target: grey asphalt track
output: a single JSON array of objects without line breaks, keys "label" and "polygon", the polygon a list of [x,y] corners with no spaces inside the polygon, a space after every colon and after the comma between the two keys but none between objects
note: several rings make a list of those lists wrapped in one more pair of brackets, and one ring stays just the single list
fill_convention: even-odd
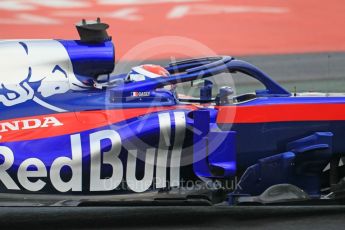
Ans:
[{"label": "grey asphalt track", "polygon": [[341,52],[337,53],[324,53],[302,54],[263,56],[239,57],[259,67],[268,74],[275,80],[291,91],[296,86],[298,91],[311,91],[334,92],[345,92],[345,53]]},{"label": "grey asphalt track", "polygon": [[112,229],[268,229],[289,229],[293,230],[298,229],[311,229],[315,230],[322,229],[344,229],[345,206],[340,206],[292,207],[203,207],[199,206],[185,207],[174,207],[78,207],[68,208],[64,207],[4,208],[0,209],[0,228],[3,229]]},{"label": "grey asphalt track", "polygon": [[[310,229],[314,230],[321,229],[344,229],[345,219],[345,206],[312,206],[304,207],[300,206],[282,207],[206,207],[202,206],[182,207],[176,206],[172,207],[52,207],[0,207],[0,229],[63,229],[169,229],[294,229]],[[295,84],[299,90],[335,91],[345,91],[345,53],[318,53],[314,54],[288,55],[240,57],[258,66],[290,90]]]}]

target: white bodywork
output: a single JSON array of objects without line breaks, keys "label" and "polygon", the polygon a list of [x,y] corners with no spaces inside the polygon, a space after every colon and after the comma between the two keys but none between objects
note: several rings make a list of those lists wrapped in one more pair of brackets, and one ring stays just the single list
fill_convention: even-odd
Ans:
[{"label": "white bodywork", "polygon": [[[59,94],[64,93],[71,89],[74,90],[82,90],[83,85],[76,77],[73,72],[72,63],[67,51],[61,43],[55,40],[11,40],[9,41],[0,41],[0,102],[6,106],[13,106],[30,100],[41,101],[47,108],[47,104],[39,98],[44,98]],[[30,83],[38,83],[37,93],[30,85]]]}]

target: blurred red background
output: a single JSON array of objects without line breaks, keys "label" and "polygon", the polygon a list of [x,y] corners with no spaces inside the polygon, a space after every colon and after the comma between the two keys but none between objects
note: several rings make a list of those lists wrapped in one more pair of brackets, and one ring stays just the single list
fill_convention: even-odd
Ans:
[{"label": "blurred red background", "polygon": [[[109,32],[117,46],[117,57],[123,56],[130,48],[147,39],[165,35],[175,35],[190,38],[199,41],[220,54],[239,55],[278,54],[314,52],[345,51],[345,2],[341,0],[318,1],[312,0],[291,0],[287,1],[269,0],[153,0],[54,0],[47,1],[41,0],[18,0],[13,1],[1,0],[0,5],[0,39],[27,38],[50,38],[77,39],[78,35],[73,25],[82,18],[91,19],[99,17],[111,26]],[[160,58],[166,58],[163,54]]]}]

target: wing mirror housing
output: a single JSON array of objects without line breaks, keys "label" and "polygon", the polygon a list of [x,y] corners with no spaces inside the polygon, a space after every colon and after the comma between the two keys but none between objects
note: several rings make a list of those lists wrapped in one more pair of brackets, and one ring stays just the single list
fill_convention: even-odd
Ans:
[{"label": "wing mirror housing", "polygon": [[219,105],[223,105],[230,104],[230,101],[229,96],[233,95],[234,93],[233,89],[229,86],[224,86],[219,89],[219,92],[216,98],[216,104]]},{"label": "wing mirror housing", "polygon": [[209,81],[210,80],[206,80],[205,79],[204,84],[200,89],[200,100],[206,100],[204,101],[211,100],[212,100],[212,94],[213,82]]}]

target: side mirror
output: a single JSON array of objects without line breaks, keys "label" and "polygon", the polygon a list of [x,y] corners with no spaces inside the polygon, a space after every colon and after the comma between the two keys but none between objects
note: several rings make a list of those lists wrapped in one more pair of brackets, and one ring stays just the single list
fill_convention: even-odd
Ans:
[{"label": "side mirror", "polygon": [[224,86],[219,89],[219,94],[217,95],[216,102],[217,105],[221,105],[230,104],[229,96],[233,95],[234,91],[233,90],[230,86]]},{"label": "side mirror", "polygon": [[204,83],[203,87],[200,88],[200,100],[203,100],[207,101],[208,100],[212,100],[212,94],[213,82],[212,82],[208,80],[204,80],[204,82],[202,83]]}]

